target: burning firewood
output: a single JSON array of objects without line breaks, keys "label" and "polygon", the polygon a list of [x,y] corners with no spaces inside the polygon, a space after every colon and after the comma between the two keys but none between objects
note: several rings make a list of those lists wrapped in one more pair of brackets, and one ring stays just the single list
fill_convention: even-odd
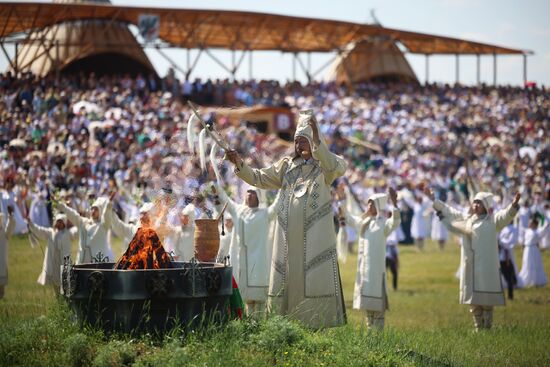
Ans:
[{"label": "burning firewood", "polygon": [[130,270],[133,269],[158,269],[169,268],[171,267],[169,255],[165,251],[161,242],[155,230],[151,228],[140,227],[129,244],[127,249],[118,262],[115,264],[114,269]]}]

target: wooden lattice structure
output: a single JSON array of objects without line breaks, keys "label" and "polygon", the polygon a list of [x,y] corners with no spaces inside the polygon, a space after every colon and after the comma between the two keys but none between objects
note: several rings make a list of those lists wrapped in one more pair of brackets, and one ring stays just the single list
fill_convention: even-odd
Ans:
[{"label": "wooden lattice structure", "polygon": [[[335,52],[341,55],[350,44],[365,40],[380,40],[400,46],[407,53],[430,55],[440,54],[457,55],[495,55],[524,55],[524,60],[529,51],[441,36],[401,30],[373,25],[331,20],[237,11],[206,10],[116,6],[102,3],[0,3],[0,43],[5,54],[4,43],[15,43],[21,46],[38,42],[49,48],[86,46],[86,39],[71,39],[53,44],[40,30],[68,22],[73,23],[93,21],[131,25],[137,25],[141,14],[153,14],[159,16],[160,26],[157,42],[141,46],[158,48],[171,47],[202,50],[209,54],[209,49],[225,49],[242,52],[241,56],[228,67],[216,60],[221,66],[234,75],[242,61],[245,53],[260,50],[276,50],[295,54],[315,52]],[[123,39],[110,39],[109,43],[114,47],[127,47],[127,41]],[[197,62],[197,58],[193,63],[188,61],[185,73],[189,73]],[[17,62],[12,62],[12,68],[21,69]],[[308,78],[316,74],[307,70]]]}]

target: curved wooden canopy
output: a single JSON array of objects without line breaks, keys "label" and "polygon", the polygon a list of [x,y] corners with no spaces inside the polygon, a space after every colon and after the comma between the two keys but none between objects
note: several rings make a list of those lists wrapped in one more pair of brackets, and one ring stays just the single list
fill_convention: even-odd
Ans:
[{"label": "curved wooden canopy", "polygon": [[238,50],[277,50],[289,52],[328,52],[342,50],[350,42],[371,37],[380,37],[402,43],[408,52],[420,54],[524,54],[528,51],[433,35],[392,29],[378,26],[339,21],[236,11],[132,7],[97,4],[35,3],[0,3],[0,39],[17,33],[32,31],[60,23],[96,19],[136,24],[140,14],[155,14],[160,16],[160,26],[159,37],[170,45],[185,48],[218,48]]}]

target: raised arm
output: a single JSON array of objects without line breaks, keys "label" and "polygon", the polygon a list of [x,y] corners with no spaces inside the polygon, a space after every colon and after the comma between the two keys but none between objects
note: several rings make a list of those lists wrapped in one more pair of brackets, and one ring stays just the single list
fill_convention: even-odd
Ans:
[{"label": "raised arm", "polygon": [[519,193],[517,193],[512,203],[507,207],[495,213],[494,217],[495,219],[495,223],[497,232],[498,232],[513,220],[519,209],[519,201],[520,197]]},{"label": "raised arm", "polygon": [[108,218],[106,222],[110,224],[110,227],[117,236],[121,238],[132,238],[135,233],[135,229],[133,225],[124,222],[114,213],[111,202],[107,203],[105,218]]},{"label": "raised arm", "polygon": [[85,219],[75,210],[64,203],[63,202],[59,202],[57,208],[62,212],[66,214],[68,219],[76,226],[80,226],[84,223]]},{"label": "raised arm", "polygon": [[322,138],[320,144],[312,148],[312,157],[320,162],[320,166],[325,178],[325,183],[328,185],[332,184],[333,181],[344,174],[347,167],[346,161],[342,158],[331,152]]},{"label": "raised arm", "polygon": [[37,237],[42,240],[48,240],[50,237],[53,230],[50,228],[46,228],[35,224],[30,221],[28,221],[28,226],[31,232]]},{"label": "raised arm", "polygon": [[385,224],[384,233],[386,237],[394,231],[398,227],[401,222],[400,214],[397,203],[397,194],[394,189],[390,187],[388,191],[389,191],[389,196],[391,201],[393,205],[391,217],[386,220]]},{"label": "raised arm", "polygon": [[436,200],[433,192],[430,188],[426,187],[424,192],[427,197],[433,202],[433,207],[436,211],[441,212],[443,216],[447,221],[449,223],[456,221],[462,221],[466,219],[467,215],[463,214],[462,212],[458,210],[453,208],[439,200]]},{"label": "raised arm", "polygon": [[272,166],[260,169],[255,169],[251,168],[240,158],[235,164],[235,172],[237,176],[249,184],[261,189],[278,189],[282,186],[283,178],[290,160],[288,157],[282,159],[273,165]]},{"label": "raised arm", "polygon": [[344,188],[345,196],[346,210],[355,215],[360,215],[361,213],[361,209],[359,204],[355,199],[352,194],[350,188],[346,185]]},{"label": "raised arm", "polygon": [[219,196],[219,204],[214,204],[219,213],[223,208],[226,202],[227,204],[227,209],[233,218],[236,218],[237,216],[236,212],[239,205],[229,197],[223,188],[217,185],[213,184],[213,192]]},{"label": "raised arm", "polygon": [[345,207],[341,206],[339,209],[339,212],[340,216],[345,218],[345,225],[348,225],[358,230],[360,226],[362,221],[362,217],[354,215],[347,211]]},{"label": "raised arm", "polygon": [[537,229],[537,234],[541,237],[539,238],[544,238],[547,234],[549,231],[550,226],[549,225],[547,221],[544,226],[540,228]]}]

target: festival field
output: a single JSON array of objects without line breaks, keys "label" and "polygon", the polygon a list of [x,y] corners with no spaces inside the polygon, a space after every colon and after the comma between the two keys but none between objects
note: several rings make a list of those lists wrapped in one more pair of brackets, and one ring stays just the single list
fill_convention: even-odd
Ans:
[{"label": "festival field", "polygon": [[[459,247],[450,243],[442,253],[430,241],[424,253],[418,253],[413,247],[400,246],[400,275],[398,291],[389,290],[390,310],[387,314],[385,331],[381,334],[367,333],[362,325],[362,314],[351,309],[356,264],[354,256],[341,266],[349,326],[317,332],[312,332],[284,319],[273,317],[264,322],[236,321],[223,328],[208,328],[187,336],[175,331],[162,341],[146,336],[135,338],[124,336],[105,337],[96,331],[79,329],[62,302],[57,302],[52,289],[36,284],[43,257],[40,248],[32,249],[26,237],[16,236],[11,240],[9,251],[9,282],[4,299],[0,301],[0,366],[26,365],[31,366],[121,366],[125,365],[150,366],[375,366],[383,365],[482,366],[550,366],[550,287],[516,291],[516,299],[505,307],[496,309],[493,330],[475,334],[467,307],[458,304],[458,281],[453,277],[459,263]],[[550,252],[544,252],[543,259],[547,273],[550,269]],[[120,254],[122,250],[120,242],[115,241],[114,252]],[[516,258],[521,265],[521,252],[516,248]]]}]

